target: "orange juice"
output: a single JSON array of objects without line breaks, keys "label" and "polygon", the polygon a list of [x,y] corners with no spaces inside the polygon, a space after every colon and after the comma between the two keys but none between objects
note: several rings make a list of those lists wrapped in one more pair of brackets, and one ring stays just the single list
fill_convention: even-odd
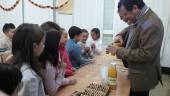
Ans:
[{"label": "orange juice", "polygon": [[109,67],[108,72],[108,76],[111,77],[116,77],[117,75],[116,69],[112,67]]},{"label": "orange juice", "polygon": [[116,77],[117,77],[116,64],[115,63],[111,63],[108,68],[108,85],[112,88],[110,89],[114,89],[112,90],[116,89]]}]

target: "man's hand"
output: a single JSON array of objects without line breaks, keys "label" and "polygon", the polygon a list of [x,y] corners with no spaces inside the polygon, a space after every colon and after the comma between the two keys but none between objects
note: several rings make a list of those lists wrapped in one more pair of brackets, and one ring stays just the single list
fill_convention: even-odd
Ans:
[{"label": "man's hand", "polygon": [[114,38],[114,42],[112,43],[120,43],[122,46],[124,42],[122,36],[119,35]]},{"label": "man's hand", "polygon": [[110,54],[116,54],[117,48],[118,47],[109,45],[106,49],[106,54],[112,53]]}]

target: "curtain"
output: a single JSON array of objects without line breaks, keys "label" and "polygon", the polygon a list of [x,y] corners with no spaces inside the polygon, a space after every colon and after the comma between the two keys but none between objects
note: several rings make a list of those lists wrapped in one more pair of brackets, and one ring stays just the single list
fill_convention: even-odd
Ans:
[{"label": "curtain", "polygon": [[62,14],[72,14],[73,8],[73,0],[59,0],[59,2],[58,6],[59,6],[63,4],[68,1],[68,3],[62,7],[58,9],[58,12]]},{"label": "curtain", "polygon": [[169,14],[169,19],[167,19],[168,23],[168,26],[164,36],[164,40],[162,49],[161,53],[162,52],[161,58],[161,62],[163,67],[169,67],[170,69],[170,58],[169,60],[170,54],[170,16]]},{"label": "curtain", "polygon": [[156,3],[155,0],[145,0],[146,4],[160,17],[164,25],[164,39],[162,44],[161,53],[161,65],[164,67],[170,67],[170,58],[169,60],[170,54],[170,43],[167,42],[170,42],[169,35],[170,37],[170,11],[166,9],[170,8],[169,7],[170,1],[168,0],[156,0]]}]

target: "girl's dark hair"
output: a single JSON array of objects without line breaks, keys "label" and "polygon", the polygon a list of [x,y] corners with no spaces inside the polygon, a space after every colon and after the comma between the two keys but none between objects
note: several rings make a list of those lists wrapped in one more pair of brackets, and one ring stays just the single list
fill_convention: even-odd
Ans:
[{"label": "girl's dark hair", "polygon": [[39,75],[41,75],[39,69],[40,71],[40,64],[38,62],[37,58],[34,54],[33,49],[33,45],[34,43],[39,44],[43,38],[44,37],[44,33],[42,29],[36,24],[30,24],[24,23],[26,24],[21,24],[16,30],[16,32],[13,37],[12,44],[12,50],[14,62],[15,66],[16,64],[20,69],[23,63],[31,64],[30,65],[30,67]]},{"label": "girl's dark hair", "polygon": [[60,31],[61,29],[61,27],[57,24],[53,22],[49,21],[46,22],[41,25],[41,28],[45,31],[49,31],[50,29],[54,29]]},{"label": "girl's dark hair", "polygon": [[44,50],[41,55],[39,59],[42,64],[43,67],[44,69],[47,62],[48,60],[51,64],[52,63],[53,66],[57,66],[58,65],[59,57],[59,44],[61,37],[62,33],[59,31],[52,29],[48,31],[47,30],[46,37],[45,46]]},{"label": "girl's dark hair", "polygon": [[94,28],[91,30],[91,34],[93,32],[97,35],[97,39],[101,38],[100,37],[100,30],[98,28]]},{"label": "girl's dark hair", "polygon": [[22,73],[21,72],[18,68],[11,64],[8,64],[0,63],[0,90],[11,96],[14,91],[17,87],[21,81],[22,77]]},{"label": "girl's dark hair", "polygon": [[120,0],[118,4],[118,11],[122,5],[128,10],[126,11],[132,11],[134,5],[135,5],[140,9],[142,9],[145,5],[145,4],[143,0]]}]

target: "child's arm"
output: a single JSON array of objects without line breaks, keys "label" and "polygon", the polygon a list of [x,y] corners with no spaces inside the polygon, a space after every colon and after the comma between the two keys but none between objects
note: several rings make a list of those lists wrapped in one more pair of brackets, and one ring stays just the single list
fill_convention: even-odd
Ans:
[{"label": "child's arm", "polygon": [[76,79],[72,79],[64,78],[62,82],[63,85],[73,85],[78,81]]},{"label": "child's arm", "polygon": [[61,79],[57,78],[56,77],[56,71],[54,70],[56,70],[52,65],[48,64],[47,63],[46,68],[44,72],[44,84],[47,92],[50,96],[54,96],[56,93],[58,89],[62,84],[60,83],[62,82]]},{"label": "child's arm", "polygon": [[[57,80],[61,80],[60,84],[63,86],[66,85],[72,85],[76,83],[76,80],[74,79],[72,80],[64,77],[66,69],[66,63],[63,62],[62,66],[58,68],[58,74],[57,78],[59,78]],[[58,82],[59,81],[57,81],[57,82]]]},{"label": "child's arm", "polygon": [[76,46],[73,51],[72,54],[72,55],[76,61],[77,65],[80,65],[84,63],[81,56],[81,48],[78,46]]}]

